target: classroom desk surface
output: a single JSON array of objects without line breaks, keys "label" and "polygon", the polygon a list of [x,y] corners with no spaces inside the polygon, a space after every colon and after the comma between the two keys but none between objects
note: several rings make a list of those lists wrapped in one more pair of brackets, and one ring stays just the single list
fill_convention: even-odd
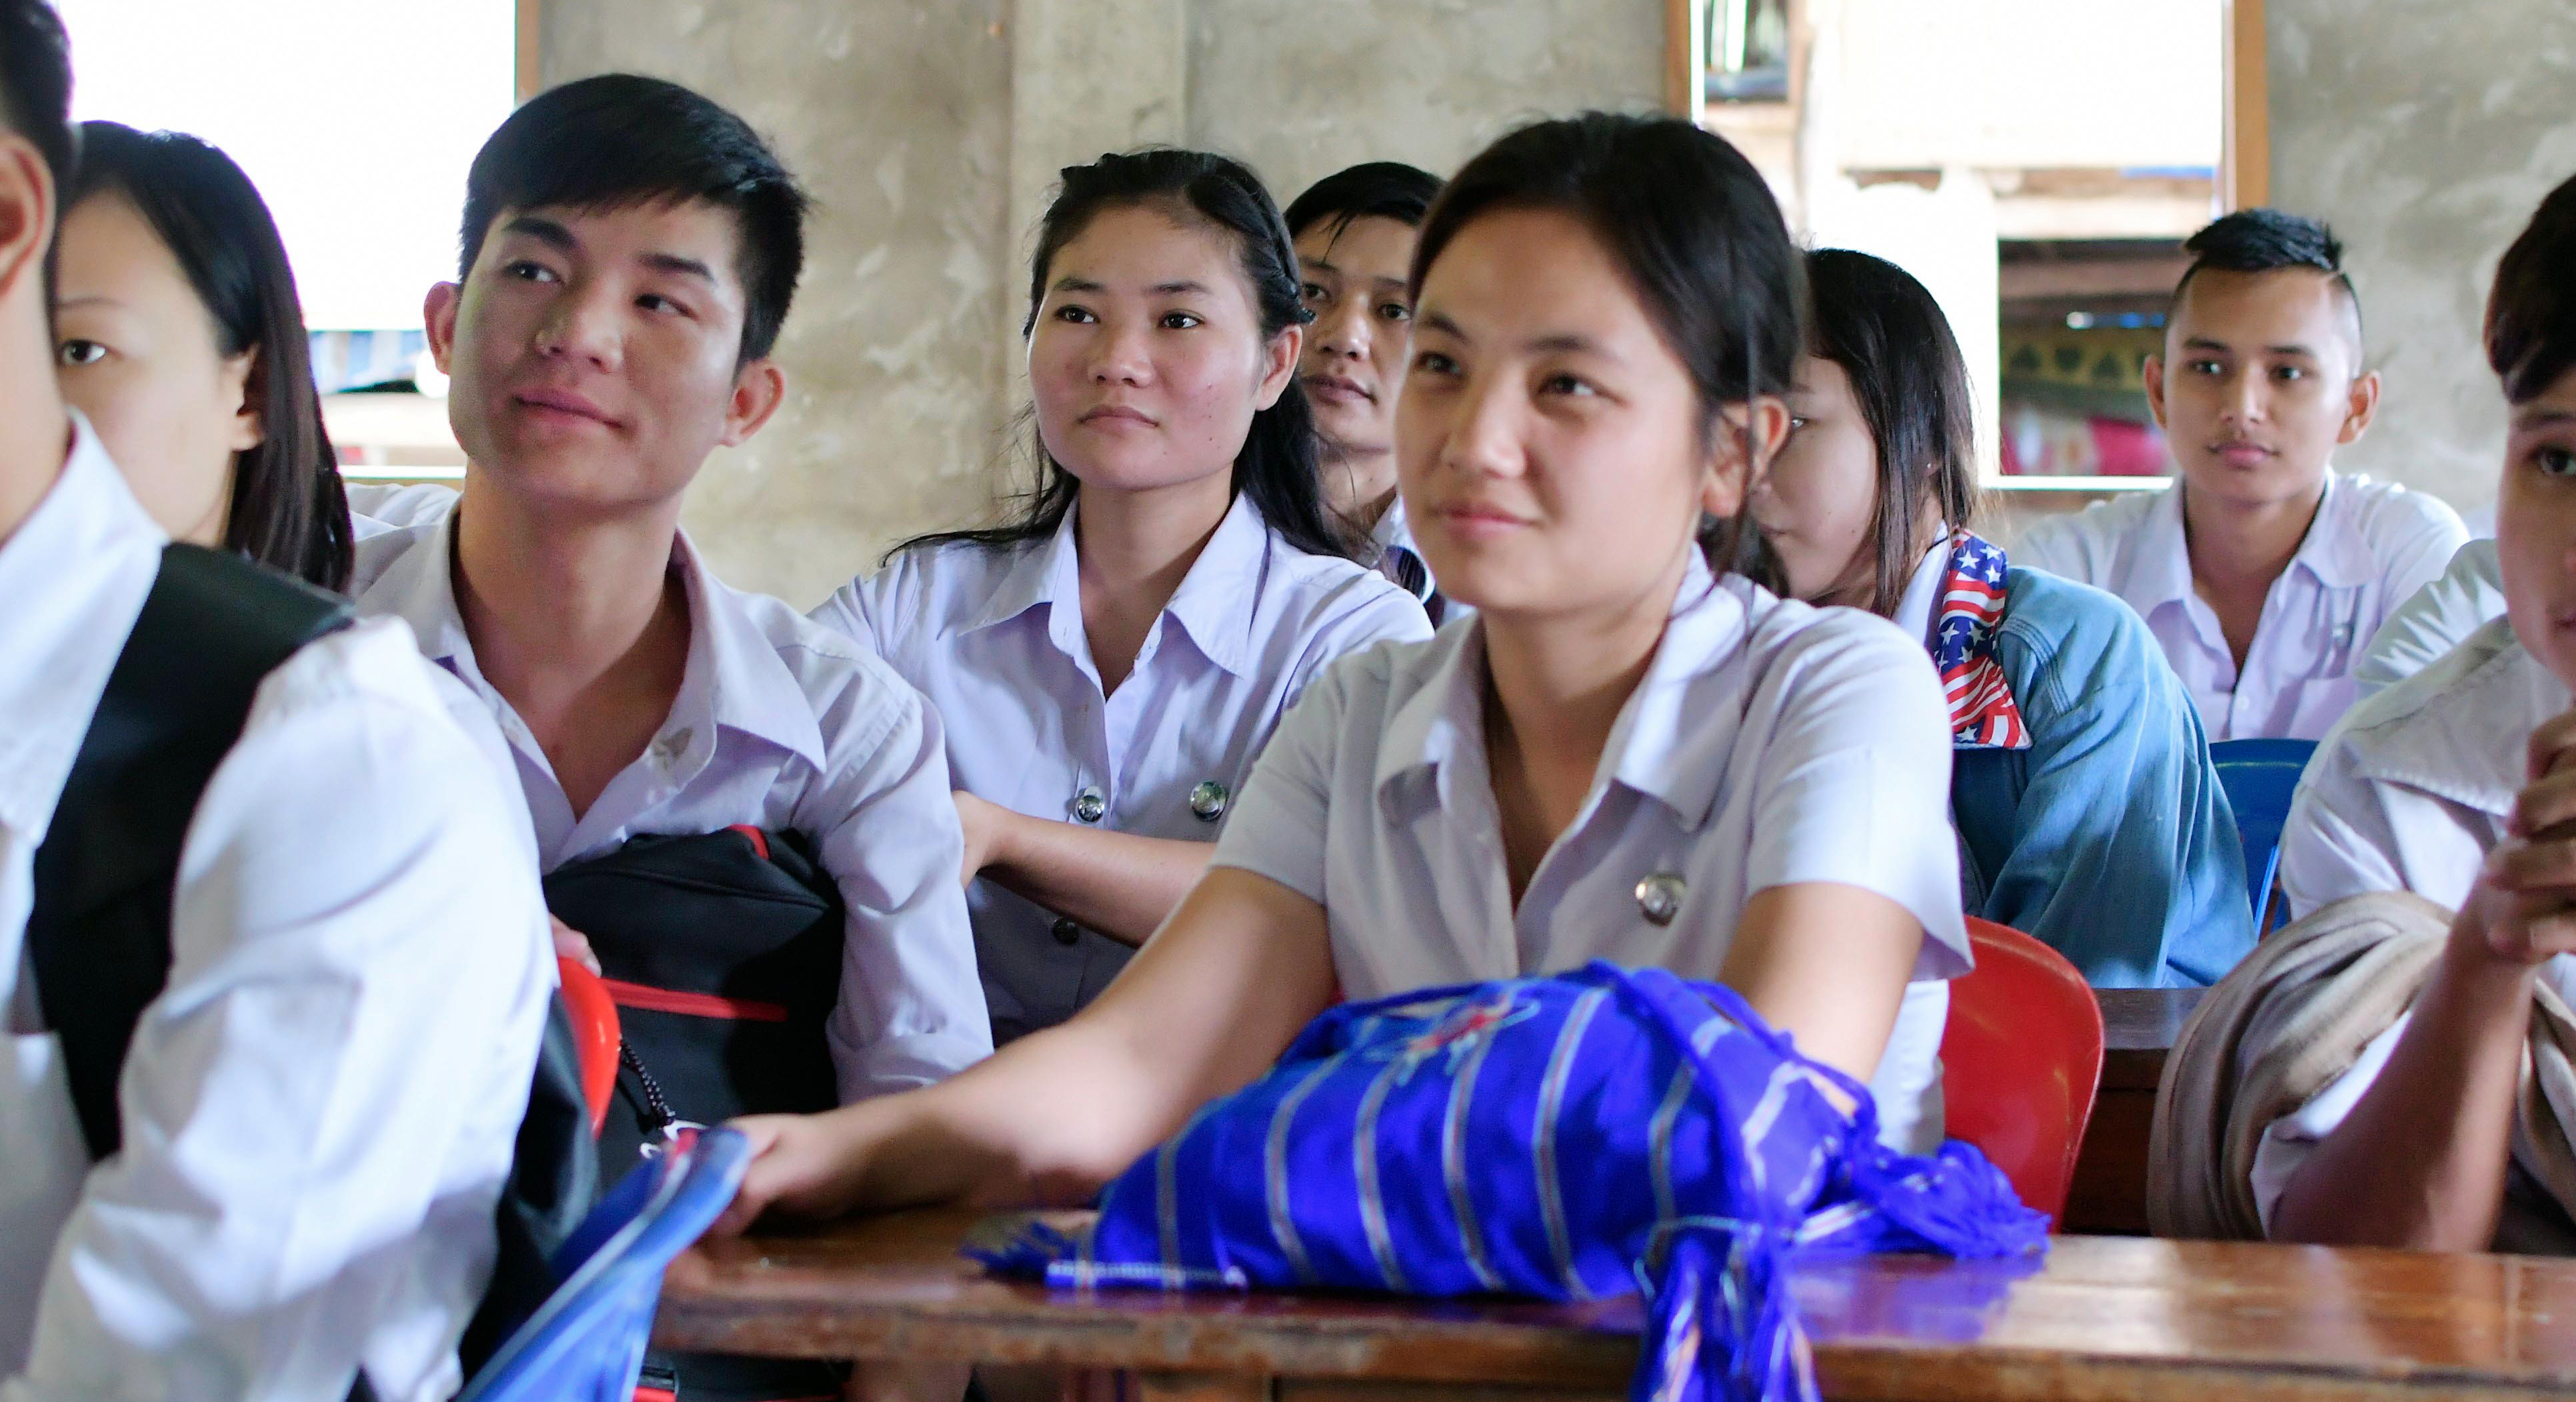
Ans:
[{"label": "classroom desk surface", "polygon": [[[1891,1402],[2184,1399],[2188,1402],[2531,1397],[2576,1386],[2576,1261],[2107,1238],[2057,1238],[2045,1263],[1959,1263],[1888,1256],[1800,1267],[1796,1285],[1828,1397]],[[667,1278],[656,1335],[662,1346],[774,1355],[1038,1364],[1137,1370],[1147,1402],[1387,1402],[1624,1397],[1634,1359],[1635,1301],[1568,1308],[1524,1303],[1393,1302],[1352,1297],[1063,1292],[987,1279],[957,1252],[974,1215],[939,1210],[847,1223],[821,1234],[705,1244],[676,1261]]]}]

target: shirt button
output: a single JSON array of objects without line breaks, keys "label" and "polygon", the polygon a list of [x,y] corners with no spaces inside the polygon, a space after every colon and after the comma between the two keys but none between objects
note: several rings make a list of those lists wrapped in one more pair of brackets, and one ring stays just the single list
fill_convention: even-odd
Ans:
[{"label": "shirt button", "polygon": [[1087,824],[1099,822],[1106,814],[1106,800],[1102,792],[1095,786],[1086,786],[1074,797],[1072,808],[1074,816],[1080,821]]},{"label": "shirt button", "polygon": [[1070,917],[1060,917],[1053,922],[1050,933],[1058,944],[1069,947],[1075,945],[1079,939],[1082,928]]},{"label": "shirt button", "polygon": [[1188,804],[1194,816],[1203,822],[1214,823],[1224,815],[1230,802],[1230,793],[1224,785],[1214,780],[1206,780],[1195,786],[1188,795]]}]

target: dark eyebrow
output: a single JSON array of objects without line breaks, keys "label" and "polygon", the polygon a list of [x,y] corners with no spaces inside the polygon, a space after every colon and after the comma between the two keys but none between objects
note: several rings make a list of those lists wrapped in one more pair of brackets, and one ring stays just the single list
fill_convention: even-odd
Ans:
[{"label": "dark eyebrow", "polygon": [[1439,332],[1463,340],[1468,339],[1465,333],[1451,318],[1441,311],[1433,310],[1417,314],[1417,324],[1421,329]]},{"label": "dark eyebrow", "polygon": [[1578,333],[1556,333],[1534,338],[1525,344],[1529,350],[1544,353],[1568,353],[1593,355],[1614,361],[1620,359],[1615,353],[1601,343]]},{"label": "dark eyebrow", "polygon": [[2265,353],[2275,355],[2285,355],[2313,359],[2318,358],[2316,351],[2306,344],[2289,344],[2271,345],[2264,348]]},{"label": "dark eyebrow", "polygon": [[1206,295],[1210,291],[1204,284],[1190,280],[1182,280],[1156,284],[1149,290],[1156,295]]},{"label": "dark eyebrow", "polygon": [[2185,350],[2201,350],[2225,353],[2233,353],[2233,348],[2226,344],[2204,336],[2194,336],[2185,340],[2184,345]]},{"label": "dark eyebrow", "polygon": [[642,262],[656,270],[695,277],[713,285],[716,280],[711,268],[704,261],[675,254],[655,252],[642,255]]},{"label": "dark eyebrow", "polygon": [[57,310],[61,310],[96,305],[122,305],[118,298],[102,294],[94,294],[86,296],[59,300],[56,304]]},{"label": "dark eyebrow", "polygon": [[565,252],[577,251],[578,241],[568,228],[557,221],[533,215],[522,214],[514,217],[504,228],[503,233],[525,235]]},{"label": "dark eyebrow", "polygon": [[2560,409],[2534,407],[2517,411],[2513,417],[2512,426],[2518,431],[2555,427],[2576,422],[2576,412]]},{"label": "dark eyebrow", "polygon": [[1102,285],[1092,281],[1068,275],[1056,281],[1049,290],[1055,292],[1096,293],[1106,290]]}]

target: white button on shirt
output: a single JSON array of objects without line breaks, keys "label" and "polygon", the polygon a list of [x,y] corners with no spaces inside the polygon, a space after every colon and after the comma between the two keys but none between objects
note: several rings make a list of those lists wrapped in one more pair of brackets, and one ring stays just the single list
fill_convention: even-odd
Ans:
[{"label": "white button on shirt", "polygon": [[[1938,1050],[1947,1014],[1947,979],[1969,969],[1954,838],[1947,821],[1951,748],[1944,694],[1921,644],[1874,615],[1780,600],[1737,576],[1714,580],[1695,554],[1653,662],[1616,722],[1592,790],[1513,908],[1483,737],[1484,623],[1445,629],[1431,645],[1376,647],[1329,670],[1281,727],[1243,794],[1214,862],[1269,877],[1325,907],[1337,976],[1346,995],[1361,1000],[1421,987],[1562,971],[1597,958],[1716,979],[1747,900],[1767,888],[1810,881],[1848,884],[1894,899],[1927,933],[1890,1045],[1873,1080],[1884,1142],[1920,1154],[1942,1137]],[[1661,926],[1645,918],[1639,883],[1668,875],[1684,883],[1677,916]]]},{"label": "white button on shirt", "polygon": [[21,944],[32,901],[32,863],[105,683],[152,584],[164,541],[84,426],[63,477],[0,552],[0,1033],[0,1398],[10,1402],[257,1398],[267,1402],[339,1402],[359,1365],[386,1402],[444,1400],[461,1385],[454,1349],[490,1273],[492,1209],[509,1166],[553,978],[553,958],[523,822],[400,627],[364,624],[304,647],[262,682],[239,739],[211,778],[186,833],[174,901],[170,984],[140,1021],[120,1086],[123,1152],[92,1169],[74,1117],[55,1038],[41,1026]]},{"label": "white button on shirt", "polygon": [[[1126,680],[1105,696],[1084,628],[1073,513],[1051,537],[1002,550],[962,542],[905,551],[877,573],[840,589],[812,617],[874,648],[929,698],[946,722],[949,765],[958,788],[1024,814],[1154,838],[1213,841],[1224,821],[1193,811],[1192,790],[1211,782],[1235,794],[1279,718],[1327,662],[1380,639],[1424,639],[1430,632],[1420,606],[1382,577],[1348,560],[1304,554],[1272,533],[1248,498],[1238,497],[1147,634]],[[985,881],[972,888],[975,934],[996,1037],[1000,1042],[1064,1020],[1107,985],[1133,951]]]},{"label": "white button on shirt", "polygon": [[[2482,626],[2432,665],[2358,704],[2321,746],[2300,784],[2282,836],[2281,881],[2295,917],[2358,894],[2405,889],[2454,910],[2464,903],[2488,851],[2507,838],[2512,803],[2526,782],[2526,743],[2533,729],[2576,705],[2568,689],[2523,649],[2501,617]],[[2274,1122],[2258,1149],[2250,1181],[2265,1221],[2295,1170],[2354,1107],[2385,1064],[2405,1026],[2403,1018],[2367,1047],[2354,1066],[2297,1112]],[[2576,959],[2561,955],[2542,965],[2542,977],[2576,1001]]]},{"label": "white button on shirt", "polygon": [[2290,564],[2268,591],[2241,677],[2213,610],[2195,592],[2182,515],[2182,483],[2153,494],[2130,494],[2076,514],[2033,524],[2013,546],[2014,562],[2114,592],[2142,616],[2193,698],[2210,741],[2265,737],[2320,738],[2356,699],[2355,665],[2389,611],[2442,571],[2469,536],[2455,512],[2429,494],[2329,471],[2316,517]]},{"label": "white button on shirt", "polygon": [[885,665],[771,598],[734,591],[705,571],[683,534],[672,557],[686,585],[692,631],[680,691],[659,734],[577,818],[532,732],[479,671],[453,594],[454,513],[414,512],[414,524],[361,541],[353,587],[362,612],[408,621],[423,652],[466,685],[497,720],[533,823],[543,869],[603,853],[640,834],[700,834],[740,823],[803,833],[814,841],[846,904],[848,929],[838,1004],[827,1031],[844,1101],[936,1082],[991,1053],[991,1042],[957,873],[964,859],[937,716]]}]

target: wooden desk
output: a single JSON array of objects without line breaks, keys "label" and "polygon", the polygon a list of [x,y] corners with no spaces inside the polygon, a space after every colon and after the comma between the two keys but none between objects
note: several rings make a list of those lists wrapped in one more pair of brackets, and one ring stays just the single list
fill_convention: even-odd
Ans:
[{"label": "wooden desk", "polygon": [[[2059,1239],[2044,1265],[1883,1257],[1803,1267],[1796,1282],[1827,1395],[1856,1402],[2147,1402],[2334,1402],[2402,1398],[2522,1399],[2576,1386],[2576,1261],[2074,1237]],[[1580,1307],[1223,1294],[1068,1293],[988,1280],[955,1253],[972,1217],[940,1211],[848,1224],[826,1235],[707,1244],[673,1265],[656,1333],[663,1346],[791,1356],[1041,1364],[1138,1370],[1145,1402],[1542,1402],[1624,1398],[1634,1361],[1635,1301]]]},{"label": "wooden desk", "polygon": [[2157,1089],[2167,1054],[2207,989],[2095,990],[2104,1016],[2106,1046],[2100,1091],[2072,1179],[2064,1229],[2072,1232],[2141,1235],[2148,1231],[2144,1202],[2147,1155]]}]

